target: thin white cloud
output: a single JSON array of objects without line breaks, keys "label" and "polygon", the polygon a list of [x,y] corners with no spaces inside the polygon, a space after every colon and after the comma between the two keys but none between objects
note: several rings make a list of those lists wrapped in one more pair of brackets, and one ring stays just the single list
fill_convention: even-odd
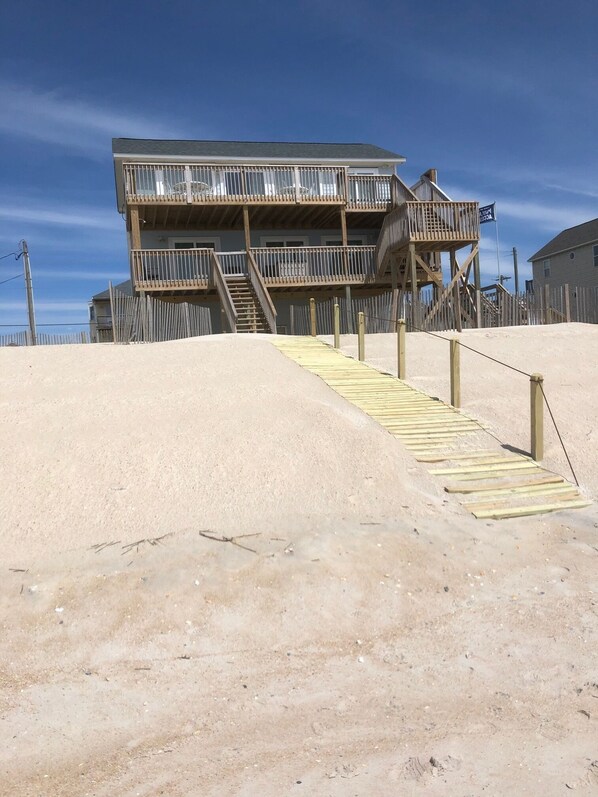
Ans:
[{"label": "thin white cloud", "polygon": [[54,225],[76,228],[86,228],[107,231],[123,231],[123,223],[116,212],[108,212],[104,209],[99,209],[95,207],[81,208],[82,207],[72,208],[66,207],[62,210],[55,211],[47,209],[47,205],[43,206],[28,203],[22,205],[8,204],[0,205],[0,219],[16,222],[26,222],[36,226]]},{"label": "thin white cloud", "polygon": [[120,273],[116,272],[96,271],[91,267],[88,271],[81,270],[51,269],[37,270],[34,274],[35,281],[46,279],[56,279],[68,281],[93,281],[98,282],[103,280],[122,281],[130,278],[130,274],[124,272]]},{"label": "thin white cloud", "polygon": [[[496,202],[496,211],[499,222],[503,216],[513,220],[532,223],[535,229],[552,232],[576,225],[595,217],[597,208],[587,205],[556,205],[548,202],[521,200],[506,196],[498,195],[494,197],[483,197],[479,200],[482,204]],[[457,186],[449,186],[448,193],[456,200],[469,199],[476,194],[469,189]]]},{"label": "thin white cloud", "polygon": [[[34,306],[36,311],[47,313],[79,313],[87,311],[88,303],[88,299],[82,300],[57,300],[53,301],[49,300],[34,301]],[[15,311],[27,310],[27,306],[25,301],[0,301],[0,310]]]},{"label": "thin white cloud", "polygon": [[0,81],[0,132],[16,137],[33,139],[83,153],[94,154],[109,150],[111,137],[170,138],[181,138],[181,131],[168,124],[159,123],[141,114],[135,114],[123,108],[110,108],[67,96],[58,89],[46,90],[6,81]]}]

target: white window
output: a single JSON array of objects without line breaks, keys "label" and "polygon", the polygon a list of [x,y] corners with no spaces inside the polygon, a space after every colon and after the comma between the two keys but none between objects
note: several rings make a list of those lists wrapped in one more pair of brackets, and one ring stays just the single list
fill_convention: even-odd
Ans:
[{"label": "white window", "polygon": [[174,249],[212,249],[216,251],[220,251],[220,239],[216,237],[209,238],[169,238],[169,248]]},{"label": "white window", "polygon": [[550,259],[547,259],[543,261],[543,274],[545,278],[550,276]]},{"label": "white window", "polygon": [[594,267],[598,267],[598,245],[594,245],[593,248],[593,261]]}]

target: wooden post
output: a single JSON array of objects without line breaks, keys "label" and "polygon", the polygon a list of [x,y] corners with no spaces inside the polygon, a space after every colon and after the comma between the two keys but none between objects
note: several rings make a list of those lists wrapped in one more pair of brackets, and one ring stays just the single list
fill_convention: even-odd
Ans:
[{"label": "wooden post", "polygon": [[249,266],[248,260],[251,247],[250,227],[249,220],[249,210],[248,206],[244,205],[242,209],[243,215],[244,236],[246,253],[246,268],[248,272]]},{"label": "wooden post", "polygon": [[461,405],[460,376],[460,349],[459,342],[457,338],[450,339],[450,387],[451,405],[458,409]]},{"label": "wooden post", "polygon": [[317,335],[316,307],[314,298],[310,298],[310,333],[312,337],[316,337]]},{"label": "wooden post", "polygon": [[340,308],[338,304],[339,303],[335,303],[333,309],[333,317],[334,339],[334,347],[338,349],[340,346]]},{"label": "wooden post", "polygon": [[571,322],[570,301],[570,296],[569,285],[565,284],[563,287],[564,299],[564,309],[566,321],[567,323]]},{"label": "wooden post", "polygon": [[398,302],[398,265],[396,257],[393,257],[391,264],[391,287],[392,291],[391,314],[391,319],[388,331],[392,332],[397,330]]},{"label": "wooden post", "polygon": [[419,326],[419,321],[417,304],[418,300],[417,277],[417,265],[415,255],[415,244],[410,243],[408,249],[408,254],[407,267],[409,271],[411,284],[412,303],[411,312],[411,321],[414,329]]},{"label": "wooden post", "polygon": [[[476,317],[476,327],[481,329],[483,325],[482,320],[481,297],[481,279],[479,257],[479,250],[474,257],[473,269],[474,273],[475,305]],[[472,245],[473,250],[476,244]]]},{"label": "wooden post", "polygon": [[518,255],[516,247],[513,247],[512,252],[513,257],[514,279],[515,294],[518,295],[519,293],[519,283],[518,260]]},{"label": "wooden post", "polygon": [[399,319],[397,325],[397,377],[402,380],[406,378],[406,324],[405,319]]},{"label": "wooden post", "polygon": [[351,285],[346,285],[345,288],[346,315],[347,327],[347,334],[353,334],[354,330],[352,310]]},{"label": "wooden post", "polygon": [[550,299],[550,287],[547,283],[544,287],[544,324],[551,324]]},{"label": "wooden post", "polygon": [[111,321],[112,327],[113,343],[117,342],[115,331],[116,330],[115,323],[115,311],[113,289],[112,283],[113,282],[109,281],[109,296],[111,312]]},{"label": "wooden post", "polygon": [[534,460],[538,462],[543,459],[544,451],[543,428],[543,405],[544,407],[542,384],[543,386],[543,375],[535,373],[530,376],[530,408],[531,430],[531,455]]},{"label": "wooden post", "polygon": [[136,250],[141,250],[140,226],[139,211],[139,206],[132,205],[129,212],[131,231],[131,249]]},{"label": "wooden post", "polygon": [[[453,305],[455,321],[455,327],[458,332],[462,332],[460,290],[459,280],[456,280],[453,289]],[[451,274],[451,278],[453,278],[459,269],[456,257],[456,253],[453,249],[450,253]]]},{"label": "wooden post", "polygon": [[358,357],[359,361],[364,361],[365,357],[365,314],[362,312],[358,312]]},{"label": "wooden post", "polygon": [[290,305],[289,311],[290,321],[290,333],[293,337],[295,334],[295,326],[294,309],[295,311],[294,305]]}]

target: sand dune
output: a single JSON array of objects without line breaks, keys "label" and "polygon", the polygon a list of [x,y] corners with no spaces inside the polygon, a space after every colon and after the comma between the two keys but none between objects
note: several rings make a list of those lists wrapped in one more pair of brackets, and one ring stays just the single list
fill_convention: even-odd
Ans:
[{"label": "sand dune", "polygon": [[[215,795],[428,795],[593,793],[597,788],[595,635],[598,629],[598,515],[596,508],[516,521],[479,522],[458,506],[395,439],[261,339],[218,337],[140,347],[82,346],[0,350],[0,387],[2,576],[0,585],[0,794],[109,797]],[[596,347],[595,330],[571,327],[494,332],[482,342],[498,354],[545,371],[559,417],[577,453],[582,477],[593,490],[595,474],[584,413],[592,413],[596,398],[583,386],[595,365],[585,365],[582,344]],[[485,391],[464,380],[465,407],[488,419],[517,446],[526,444],[524,394],[499,395],[493,376],[479,368]],[[446,389],[439,359],[413,335],[409,362],[413,379],[439,393]],[[369,353],[384,361],[391,353],[392,339],[368,338]],[[539,364],[544,348],[559,352],[560,370],[549,371],[549,357]]]}]

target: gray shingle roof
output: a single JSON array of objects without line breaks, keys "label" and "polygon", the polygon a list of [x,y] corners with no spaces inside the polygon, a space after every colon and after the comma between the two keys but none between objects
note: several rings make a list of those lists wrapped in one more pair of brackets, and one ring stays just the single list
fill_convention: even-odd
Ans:
[{"label": "gray shingle roof", "polygon": [[370,144],[350,143],[265,142],[185,140],[156,140],[116,138],[111,141],[114,155],[131,156],[135,155],[161,157],[245,158],[303,160],[309,159],[318,160],[324,159],[345,160],[373,160],[387,162],[401,162],[405,160],[401,155]]},{"label": "gray shingle roof", "polygon": [[[127,295],[132,296],[133,294],[131,280],[127,280],[119,284],[113,286],[114,288]],[[108,300],[110,297],[109,292],[109,288],[97,294],[93,295],[92,300]]]},{"label": "gray shingle roof", "polygon": [[570,249],[598,240],[598,218],[567,229],[565,229],[529,258],[528,262],[547,257],[556,253]]}]

